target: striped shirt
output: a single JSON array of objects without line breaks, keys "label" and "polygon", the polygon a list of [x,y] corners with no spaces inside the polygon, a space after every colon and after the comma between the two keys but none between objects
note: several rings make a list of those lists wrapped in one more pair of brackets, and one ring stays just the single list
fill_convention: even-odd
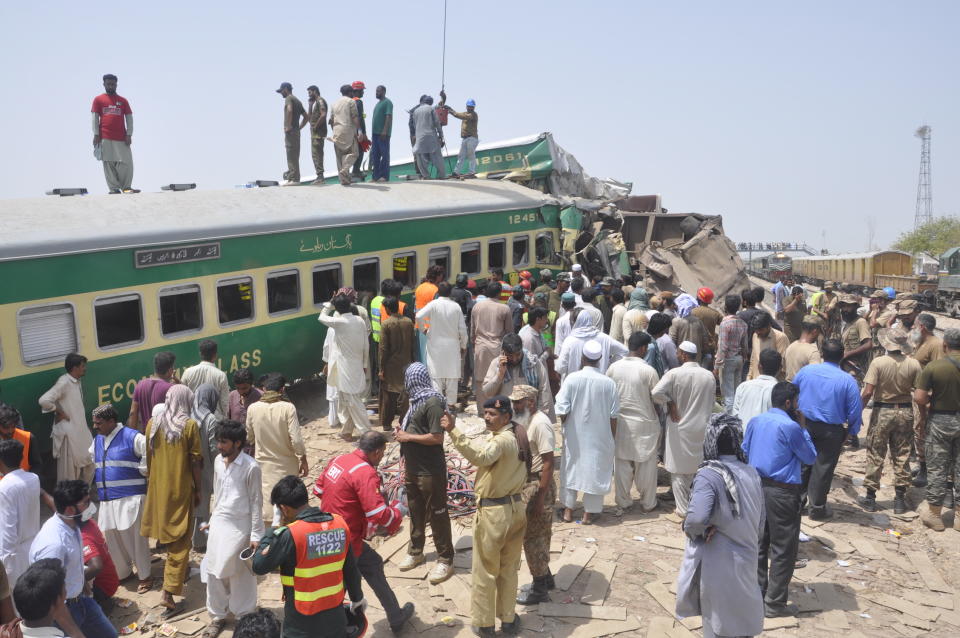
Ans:
[{"label": "striped shirt", "polygon": [[741,319],[733,315],[729,315],[721,321],[718,330],[719,334],[717,351],[715,363],[720,365],[726,358],[737,356],[746,356],[747,350],[747,343],[748,325]]}]

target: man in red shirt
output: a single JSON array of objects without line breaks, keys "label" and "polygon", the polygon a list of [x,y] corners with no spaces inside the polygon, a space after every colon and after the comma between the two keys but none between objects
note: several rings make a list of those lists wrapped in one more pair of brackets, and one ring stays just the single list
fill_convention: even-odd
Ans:
[{"label": "man in red shirt", "polygon": [[133,164],[131,149],[133,125],[132,111],[128,101],[116,93],[117,77],[112,74],[105,74],[103,78],[104,93],[94,98],[91,110],[92,116],[94,156],[102,161],[106,180],[110,194],[127,193],[137,193],[140,191],[132,188]]},{"label": "man in red shirt", "polygon": [[90,519],[81,525],[81,535],[83,546],[84,578],[88,581],[93,580],[93,597],[106,615],[110,614],[114,606],[113,598],[119,586],[119,578],[102,533],[94,519]]},{"label": "man in red shirt", "polygon": [[397,634],[414,612],[414,605],[408,602],[401,608],[385,577],[382,558],[364,539],[381,532],[391,535],[398,531],[407,509],[397,500],[387,505],[381,493],[381,483],[376,468],[383,458],[387,442],[383,433],[370,430],[359,437],[357,449],[351,453],[334,458],[316,481],[313,493],[320,498],[323,511],[339,514],[347,524],[358,568],[363,578],[374,591],[385,612],[392,631]]}]

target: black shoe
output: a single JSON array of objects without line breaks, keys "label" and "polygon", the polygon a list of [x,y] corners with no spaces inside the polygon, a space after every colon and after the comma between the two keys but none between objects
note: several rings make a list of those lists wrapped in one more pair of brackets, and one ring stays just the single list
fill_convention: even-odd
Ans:
[{"label": "black shoe", "polygon": [[525,605],[533,605],[542,602],[551,602],[547,588],[546,577],[535,577],[530,589],[522,590],[516,599],[518,604]]},{"label": "black shoe", "polygon": [[850,449],[856,450],[860,448],[859,436],[853,434],[845,443]]},{"label": "black shoe", "polygon": [[912,485],[919,488],[926,487],[928,482],[927,477],[927,467],[925,462],[921,462],[919,465],[919,470],[914,478],[913,477]]},{"label": "black shoe", "polygon": [[896,492],[894,500],[894,515],[900,515],[906,513],[907,509],[905,498],[906,488],[896,488]]},{"label": "black shoe", "polygon": [[519,635],[521,631],[521,626],[519,616],[515,616],[514,622],[507,623],[505,622],[501,623],[501,630],[503,634],[508,635]]},{"label": "black shoe", "polygon": [[857,497],[857,502],[861,507],[864,510],[868,512],[876,512],[878,509],[874,490],[867,490],[866,495]]},{"label": "black shoe", "polygon": [[121,194],[122,191],[119,189],[110,189],[108,192],[108,194]]},{"label": "black shoe", "polygon": [[402,631],[408,620],[413,617],[416,608],[412,602],[408,602],[401,607],[402,618],[399,622],[390,624],[390,630],[396,635]]},{"label": "black shoe", "polygon": [[819,507],[815,507],[811,506],[808,514],[808,518],[819,521],[822,520],[830,520],[833,516],[833,512],[825,506]]},{"label": "black shoe", "polygon": [[495,637],[496,635],[495,627],[483,627],[471,626],[471,630],[474,635],[482,637]]},{"label": "black shoe", "polygon": [[784,604],[786,605],[773,607],[771,606],[765,605],[764,614],[766,618],[791,617],[796,616],[799,612],[799,607],[795,604]]}]

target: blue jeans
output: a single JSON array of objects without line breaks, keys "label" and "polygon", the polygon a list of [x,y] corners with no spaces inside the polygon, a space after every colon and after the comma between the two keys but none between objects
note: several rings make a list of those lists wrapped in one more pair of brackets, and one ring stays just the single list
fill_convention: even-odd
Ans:
[{"label": "blue jeans", "polygon": [[726,414],[731,414],[733,408],[736,389],[743,380],[743,357],[739,355],[724,358],[720,375],[720,385]]},{"label": "blue jeans", "polygon": [[[456,174],[476,174],[477,169],[476,150],[478,143],[478,137],[468,137],[462,139],[455,171]],[[468,171],[465,173],[461,170],[465,165],[468,166]]]},{"label": "blue jeans", "polygon": [[372,178],[375,182],[378,178],[390,179],[390,136],[373,135],[370,153],[370,164],[372,171]]},{"label": "blue jeans", "polygon": [[72,602],[68,601],[67,606],[74,621],[87,638],[117,638],[119,633],[106,616],[93,597],[81,596]]}]

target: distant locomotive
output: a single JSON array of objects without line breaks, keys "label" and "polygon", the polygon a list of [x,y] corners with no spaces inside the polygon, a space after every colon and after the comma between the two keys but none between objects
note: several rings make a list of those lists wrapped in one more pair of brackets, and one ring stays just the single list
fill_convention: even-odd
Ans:
[{"label": "distant locomotive", "polygon": [[779,281],[781,277],[792,275],[792,258],[781,252],[777,252],[764,256],[753,258],[750,262],[748,270],[754,275],[770,281]]}]

